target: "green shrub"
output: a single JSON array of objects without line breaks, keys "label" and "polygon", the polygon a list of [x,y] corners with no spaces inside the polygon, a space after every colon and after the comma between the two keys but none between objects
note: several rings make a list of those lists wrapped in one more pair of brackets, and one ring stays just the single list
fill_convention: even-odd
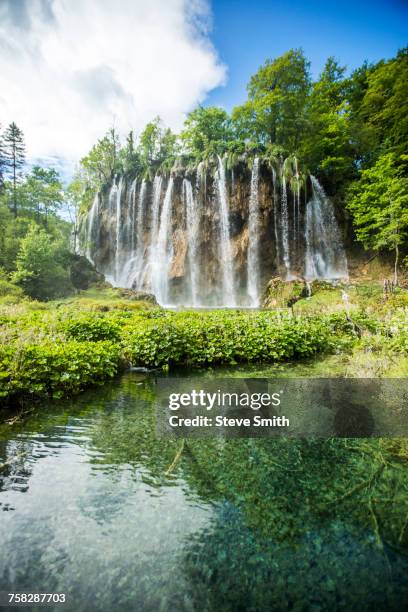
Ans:
[{"label": "green shrub", "polygon": [[24,298],[24,294],[23,290],[19,287],[3,278],[0,278],[0,293],[1,303],[5,304],[6,303],[8,304],[17,303]]},{"label": "green shrub", "polygon": [[128,325],[124,338],[127,358],[135,365],[155,366],[172,365],[197,365],[265,361],[269,362],[306,357],[330,347],[331,326],[328,320],[322,319],[295,318],[288,315],[278,315],[274,313],[234,313],[216,312],[203,314],[186,312],[153,319],[147,319],[135,329]]},{"label": "green shrub", "polygon": [[0,346],[0,397],[16,397],[20,400],[34,396],[59,398],[64,395],[77,393],[87,386],[101,383],[105,380],[111,378],[117,373],[120,362],[120,347],[110,342],[80,342],[76,341],[62,342],[48,342],[37,344],[27,344],[17,348]]},{"label": "green shrub", "polygon": [[60,328],[68,338],[75,339],[79,341],[83,341],[96,342],[104,340],[119,341],[120,337],[120,328],[118,324],[107,318],[92,316],[94,317],[81,318],[67,321],[61,324]]}]

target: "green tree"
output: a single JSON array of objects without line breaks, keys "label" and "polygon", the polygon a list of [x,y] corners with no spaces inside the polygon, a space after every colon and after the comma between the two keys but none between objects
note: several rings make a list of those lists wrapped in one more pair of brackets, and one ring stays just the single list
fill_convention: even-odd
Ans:
[{"label": "green tree", "polygon": [[50,168],[46,169],[36,165],[27,176],[21,190],[25,208],[35,212],[38,222],[43,221],[46,227],[49,215],[54,214],[60,209],[64,201],[64,194],[63,187],[58,172],[54,169]]},{"label": "green tree", "polygon": [[199,161],[215,154],[221,154],[225,152],[230,142],[234,140],[234,133],[231,120],[225,110],[217,107],[199,107],[189,114],[184,124],[184,128],[181,134],[181,138],[186,154]]},{"label": "green tree", "polygon": [[88,155],[81,159],[81,164],[87,175],[87,180],[94,189],[98,189],[104,185],[109,183],[113,177],[114,173],[120,170],[118,162],[119,162],[120,141],[115,129],[112,127],[102,139],[98,140],[97,144],[92,148]]},{"label": "green tree", "polygon": [[65,295],[71,288],[68,271],[61,265],[61,260],[64,254],[64,250],[59,243],[52,240],[45,230],[33,224],[25,237],[21,242],[16,264],[18,269],[12,274],[12,281],[23,289],[28,296],[35,299],[46,300]]},{"label": "green tree", "polygon": [[378,144],[387,143],[388,148],[399,154],[405,154],[408,140],[408,116],[407,111],[408,89],[408,47],[398,52],[397,57],[385,62],[381,62],[368,76],[368,87],[361,104],[360,111],[361,120],[367,123],[373,133]]},{"label": "green tree", "polygon": [[386,153],[380,157],[375,165],[362,171],[360,179],[349,187],[348,194],[348,207],[353,216],[357,239],[367,248],[391,250],[395,250],[395,282],[398,282],[398,270],[400,249],[407,246],[408,228],[408,198],[407,155],[399,157],[392,153]]},{"label": "green tree", "polygon": [[319,78],[312,86],[306,108],[307,126],[299,150],[300,157],[313,173],[318,174],[323,181],[328,191],[333,194],[340,190],[341,186],[355,175],[354,164],[355,151],[350,127],[348,103],[346,97],[346,81],[344,77],[345,67],[340,66],[333,57],[329,57]]},{"label": "green tree", "polygon": [[291,154],[296,151],[305,127],[305,106],[310,87],[309,63],[305,58],[301,49],[289,51],[275,60],[268,60],[251,78],[247,88],[248,92],[248,101],[233,110],[232,117],[240,137],[246,139],[256,138],[257,142],[265,145],[269,143],[281,145]]},{"label": "green tree", "polygon": [[143,171],[145,175],[151,175],[160,169],[164,171],[169,171],[173,165],[178,151],[177,142],[177,137],[169,128],[165,128],[162,123],[160,117],[156,117],[153,121],[148,123],[143,131],[140,135],[138,151]]},{"label": "green tree", "polygon": [[13,188],[13,210],[14,216],[17,216],[17,185],[22,179],[22,172],[25,162],[25,146],[23,133],[17,125],[13,121],[8,127],[4,134],[3,140],[4,156],[7,172],[12,182]]},{"label": "green tree", "polygon": [[135,145],[134,136],[133,130],[131,130],[127,137],[125,146],[121,148],[119,156],[122,168],[124,173],[130,176],[134,176],[140,172],[141,166],[141,161]]},{"label": "green tree", "polygon": [[[2,190],[4,183],[4,175],[6,168],[6,161],[4,147],[4,146],[3,136],[0,130],[0,192]],[[0,125],[0,129],[1,131],[1,123]]]}]

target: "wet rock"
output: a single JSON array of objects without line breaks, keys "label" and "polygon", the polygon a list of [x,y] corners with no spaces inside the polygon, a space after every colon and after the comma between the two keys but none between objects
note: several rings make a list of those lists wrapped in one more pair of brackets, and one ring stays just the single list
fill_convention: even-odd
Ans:
[{"label": "wet rock", "polygon": [[154,295],[146,292],[131,289],[123,288],[116,288],[115,292],[116,292],[119,297],[132,301],[145,301],[158,306],[156,299]]},{"label": "wet rock", "polygon": [[306,283],[303,279],[297,279],[288,281],[284,280],[280,277],[274,277],[268,282],[264,296],[263,302],[263,306],[267,308],[284,308],[292,306],[295,303],[308,295],[308,289]]}]

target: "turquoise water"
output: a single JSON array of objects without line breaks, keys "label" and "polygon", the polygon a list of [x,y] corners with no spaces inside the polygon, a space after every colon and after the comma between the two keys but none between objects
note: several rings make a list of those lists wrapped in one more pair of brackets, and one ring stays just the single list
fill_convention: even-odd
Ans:
[{"label": "turquoise water", "polygon": [[[408,603],[407,470],[403,462],[395,460],[383,440],[266,439],[200,440],[155,439],[156,373],[129,372],[112,384],[86,393],[74,400],[46,405],[22,422],[0,429],[0,591],[66,592],[66,610],[373,610],[396,610]],[[305,365],[290,369],[291,375],[314,373]],[[257,370],[261,376],[286,373],[286,369]],[[244,376],[249,371],[236,369],[228,375]],[[227,375],[225,370],[200,375]]]}]

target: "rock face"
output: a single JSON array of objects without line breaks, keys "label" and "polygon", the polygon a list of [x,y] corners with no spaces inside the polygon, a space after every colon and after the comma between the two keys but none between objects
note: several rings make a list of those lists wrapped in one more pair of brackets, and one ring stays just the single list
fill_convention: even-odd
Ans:
[{"label": "rock face", "polygon": [[268,279],[279,275],[282,279],[303,278],[308,270],[318,278],[339,278],[347,275],[347,265],[338,223],[332,206],[315,179],[293,184],[293,178],[285,178],[284,173],[257,162],[256,169],[257,175],[242,162],[229,171],[220,160],[205,172],[199,167],[194,173],[180,170],[171,177],[156,177],[154,181],[133,180],[117,177],[107,189],[96,196],[92,208],[82,223],[80,235],[82,252],[113,285],[153,293],[160,304],[181,304],[195,306],[260,306]]}]

